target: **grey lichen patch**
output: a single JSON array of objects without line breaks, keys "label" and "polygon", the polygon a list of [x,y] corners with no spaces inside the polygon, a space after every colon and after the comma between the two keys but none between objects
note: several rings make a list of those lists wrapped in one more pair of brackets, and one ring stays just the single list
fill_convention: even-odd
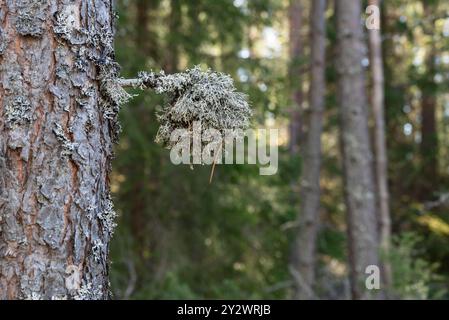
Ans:
[{"label": "grey lichen patch", "polygon": [[32,120],[32,110],[30,101],[26,97],[20,96],[16,96],[6,105],[4,113],[5,118],[7,126],[11,128],[15,126],[24,124]]},{"label": "grey lichen patch", "polygon": [[109,101],[109,106],[112,110],[105,110],[107,119],[111,117],[111,116],[115,116],[119,109],[114,109],[113,106],[117,106],[118,107],[128,102],[132,97],[131,95],[126,92],[120,84],[116,81],[118,74],[118,66],[111,62],[101,65],[100,68],[101,90],[106,96]]},{"label": "grey lichen patch", "polygon": [[84,125],[84,130],[86,134],[88,134],[92,131],[94,127],[93,124],[95,120],[93,114],[89,112],[87,120]]},{"label": "grey lichen patch", "polygon": [[101,85],[100,87],[101,93],[101,100],[100,104],[103,115],[103,117],[109,121],[112,131],[112,138],[114,142],[118,141],[118,137],[121,131],[121,127],[118,120],[118,114],[122,105],[126,103],[132,96],[125,91],[117,82],[117,79],[119,71],[119,65],[109,58],[96,62],[99,72],[99,77]]},{"label": "grey lichen patch", "polygon": [[92,254],[94,258],[95,261],[98,262],[102,261],[102,254],[104,245],[102,241],[100,239],[96,239],[92,247]]},{"label": "grey lichen patch", "polygon": [[34,292],[33,292],[26,294],[26,295],[24,299],[27,300],[43,300],[43,299],[40,293]]},{"label": "grey lichen patch", "polygon": [[66,137],[63,129],[60,124],[56,123],[55,122],[55,127],[53,131],[56,136],[57,140],[62,143],[62,149],[61,156],[65,157],[67,156],[71,156],[73,153],[75,149],[76,144],[72,142]]},{"label": "grey lichen patch", "polygon": [[202,71],[198,66],[181,73],[167,75],[163,72],[158,73],[150,72],[143,72],[138,75],[142,86],[152,88],[158,93],[167,94],[169,99],[167,104],[159,115],[160,127],[155,140],[171,149],[173,142],[169,141],[171,134],[175,129],[184,129],[191,130],[193,122],[200,121],[203,130],[214,129],[222,131],[228,129],[245,129],[249,127],[250,119],[252,113],[245,94],[238,92],[234,86],[233,79],[228,75],[210,70]]},{"label": "grey lichen patch", "polygon": [[76,100],[79,106],[82,107],[83,107],[89,104],[90,99],[95,96],[95,90],[93,86],[84,84],[80,89],[80,96],[76,98]]},{"label": "grey lichen patch", "polygon": [[95,216],[95,214],[97,210],[97,206],[92,204],[89,204],[86,210],[87,214],[87,219],[88,217],[89,221],[93,221],[92,220]]},{"label": "grey lichen patch", "polygon": [[85,46],[81,46],[75,51],[76,53],[75,63],[74,65],[77,70],[86,72],[89,65],[88,56],[88,51],[86,47]]},{"label": "grey lichen patch", "polygon": [[15,27],[18,33],[24,36],[30,35],[29,36],[37,37],[41,36],[43,32],[43,28],[42,25],[43,21],[38,18],[39,17],[31,16],[29,12],[25,12],[19,14],[15,22]]},{"label": "grey lichen patch", "polygon": [[85,72],[87,70],[88,62],[85,58],[81,57],[77,57],[74,64],[75,68],[79,71],[81,71]]},{"label": "grey lichen patch", "polygon": [[102,293],[102,287],[100,284],[98,287],[94,288],[91,282],[84,284],[81,287],[74,296],[73,298],[76,300],[97,300],[102,299],[103,294]]},{"label": "grey lichen patch", "polygon": [[110,195],[108,194],[105,201],[104,202],[102,211],[98,213],[98,217],[102,222],[104,231],[108,233],[109,235],[113,235],[116,225],[117,225],[115,221],[117,215],[115,211],[113,203]]},{"label": "grey lichen patch", "polygon": [[114,38],[114,34],[106,27],[105,27],[95,32],[93,32],[89,34],[88,41],[90,45],[97,49],[102,51],[105,56],[107,56],[111,55],[114,51],[113,44]]},{"label": "grey lichen patch", "polygon": [[80,27],[80,14],[78,6],[75,4],[71,5],[64,6],[64,9],[56,14],[56,20],[53,28],[54,32],[62,38],[66,40],[71,42],[74,32],[80,32],[81,28]]},{"label": "grey lichen patch", "polygon": [[[75,99],[78,107],[83,108],[90,104],[92,96],[94,91],[83,87],[85,74],[94,71],[89,67],[92,65],[96,67],[97,75],[96,79],[100,82],[100,96],[96,97],[104,118],[108,121],[110,125],[113,143],[117,141],[121,128],[118,119],[118,114],[121,106],[132,97],[115,81],[118,76],[119,70],[119,65],[114,61],[113,34],[109,27],[105,25],[98,28],[87,29],[83,28],[80,19],[81,14],[80,9],[77,5],[67,4],[60,11],[55,14],[55,20],[53,29],[59,40],[72,44],[72,50],[76,55],[73,65],[66,68],[74,71],[69,77],[67,70],[57,69],[57,74],[59,78],[64,79],[70,78],[72,85],[80,89],[80,94]],[[89,123],[86,130],[90,130]]]},{"label": "grey lichen patch", "polygon": [[14,25],[18,33],[24,36],[40,37],[43,33],[44,29],[44,22],[46,18],[46,10],[48,5],[47,1],[43,0],[22,0],[18,2],[19,13],[18,11],[14,24]]},{"label": "grey lichen patch", "polygon": [[2,28],[0,26],[0,56],[3,55],[3,54],[7,47],[8,43],[8,42],[4,34],[4,32]]}]

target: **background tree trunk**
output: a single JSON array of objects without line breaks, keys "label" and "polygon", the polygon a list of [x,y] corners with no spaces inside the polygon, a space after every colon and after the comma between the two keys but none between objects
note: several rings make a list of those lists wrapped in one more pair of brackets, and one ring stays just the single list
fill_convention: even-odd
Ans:
[{"label": "background tree trunk", "polygon": [[154,19],[155,12],[158,8],[159,4],[159,0],[137,0],[135,4],[136,14],[136,19],[134,23],[135,32],[136,38],[136,43],[140,46],[137,48],[140,54],[141,53],[143,58],[150,59],[151,62],[159,60],[160,56],[158,49],[157,36],[153,26],[154,26]]},{"label": "background tree trunk", "polygon": [[[369,36],[370,62],[372,81],[371,104],[373,110],[374,123],[375,165],[377,196],[379,223],[379,232],[381,247],[384,254],[388,254],[390,245],[391,231],[391,223],[389,207],[388,175],[387,156],[387,149],[385,136],[384,89],[384,75],[383,66],[382,47],[381,30],[368,30]],[[384,284],[388,286],[391,284],[391,269],[388,263],[384,260],[383,265]],[[368,4],[377,6],[380,10],[381,0],[370,0]]]},{"label": "background tree trunk", "polygon": [[372,153],[369,136],[367,109],[364,74],[362,63],[364,48],[361,19],[361,2],[352,0],[340,0],[336,2],[337,14],[337,34],[339,45],[339,50],[337,62],[339,103],[341,111],[341,122],[345,193],[349,242],[349,251],[351,288],[353,299],[369,298],[368,292],[365,288],[365,270],[368,265],[379,265],[375,186],[372,170]]},{"label": "background tree trunk", "polygon": [[289,11],[289,30],[290,56],[291,64],[289,73],[292,92],[292,105],[290,111],[289,140],[289,150],[291,154],[296,154],[298,153],[303,131],[302,122],[303,87],[301,79],[302,75],[301,64],[301,60],[303,56],[303,45],[301,35],[301,30],[303,23],[303,8],[301,0],[290,0]]},{"label": "background tree trunk", "polygon": [[326,0],[316,0],[312,2],[310,20],[311,33],[310,37],[311,53],[310,87],[309,96],[310,103],[307,120],[307,132],[304,143],[304,151],[303,170],[300,187],[301,191],[300,195],[301,207],[299,220],[300,224],[296,238],[297,264],[294,268],[297,273],[303,279],[304,284],[299,283],[297,278],[295,282],[295,299],[314,299],[313,288],[315,279],[316,241],[319,223],[320,183],[321,146],[322,120],[325,102],[325,55],[326,37],[325,20]]},{"label": "background tree trunk", "polygon": [[113,60],[113,10],[111,0],[41,1],[0,1],[0,25],[5,47],[0,58],[0,199],[0,299],[104,299],[109,297],[108,266],[108,246],[114,227],[115,214],[109,193],[109,174],[113,143],[118,133],[117,119],[118,101],[108,89],[108,79],[117,76],[117,67]]}]

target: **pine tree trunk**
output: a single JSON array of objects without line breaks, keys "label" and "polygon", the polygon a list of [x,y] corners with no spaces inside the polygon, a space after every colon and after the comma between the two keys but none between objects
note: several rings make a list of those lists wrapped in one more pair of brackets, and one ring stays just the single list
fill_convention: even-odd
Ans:
[{"label": "pine tree trunk", "polygon": [[[385,255],[389,252],[391,233],[391,225],[389,207],[388,176],[387,159],[387,151],[385,133],[384,92],[384,75],[383,66],[382,47],[381,30],[369,30],[370,60],[372,79],[371,106],[373,109],[374,125],[375,161],[375,166],[378,209],[380,241],[382,250]],[[391,280],[391,271],[388,263],[384,261],[383,265],[384,283],[389,287]],[[374,5],[380,8],[380,0],[370,0],[368,4]]]},{"label": "pine tree trunk", "polygon": [[107,299],[109,295],[108,268],[108,248],[114,226],[114,211],[109,192],[109,175],[113,143],[117,136],[118,128],[116,116],[118,107],[113,97],[105,89],[108,79],[117,75],[117,67],[113,60],[113,9],[111,0],[81,0],[0,1],[0,48],[0,164],[0,299]]},{"label": "pine tree trunk", "polygon": [[297,263],[294,267],[298,275],[302,277],[303,284],[296,282],[295,295],[296,299],[311,299],[315,298],[313,291],[315,279],[316,240],[319,224],[320,180],[321,152],[321,144],[322,122],[325,100],[325,51],[326,39],[325,20],[326,0],[316,0],[312,2],[310,19],[311,33],[310,40],[311,50],[310,90],[309,95],[310,104],[308,112],[307,125],[308,130],[305,138],[304,147],[303,172],[300,186],[301,190],[300,196],[301,206],[299,221],[300,221],[295,248],[297,252]]},{"label": "pine tree trunk", "polygon": [[337,34],[339,46],[339,50],[337,62],[339,103],[341,111],[342,144],[348,231],[349,241],[349,252],[351,287],[353,299],[369,298],[369,294],[365,287],[365,270],[368,265],[374,265],[379,266],[378,243],[378,234],[377,230],[375,184],[372,171],[373,159],[369,136],[364,70],[362,66],[364,47],[361,20],[361,1],[347,0],[340,0],[336,2],[337,8]]}]

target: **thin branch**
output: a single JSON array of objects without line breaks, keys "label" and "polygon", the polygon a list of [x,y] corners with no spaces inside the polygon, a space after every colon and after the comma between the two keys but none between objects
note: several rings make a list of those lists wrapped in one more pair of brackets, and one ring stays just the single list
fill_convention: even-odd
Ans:
[{"label": "thin branch", "polygon": [[223,144],[223,140],[220,144],[219,148],[217,150],[216,148],[216,153],[214,159],[211,171],[209,180],[209,184],[213,183],[212,182],[213,177],[216,164],[217,160],[218,154],[220,154],[219,150],[221,150]]},{"label": "thin branch", "polygon": [[271,293],[284,289],[292,287],[294,284],[295,283],[291,280],[287,280],[275,284],[271,286],[264,289],[265,292],[267,293]]},{"label": "thin branch", "polygon": [[123,87],[128,87],[137,88],[142,87],[143,83],[142,79],[137,78],[135,79],[126,79],[120,78],[116,80],[118,84]]}]

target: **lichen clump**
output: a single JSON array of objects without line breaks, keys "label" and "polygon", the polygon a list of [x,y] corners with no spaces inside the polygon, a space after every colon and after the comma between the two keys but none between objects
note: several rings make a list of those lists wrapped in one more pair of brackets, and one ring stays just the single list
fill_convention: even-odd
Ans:
[{"label": "lichen clump", "polygon": [[43,35],[44,29],[44,23],[47,18],[47,13],[46,11],[49,5],[49,2],[45,0],[22,0],[16,1],[17,7],[17,15],[14,22],[14,25],[18,33],[24,36],[39,37]]},{"label": "lichen clump", "polygon": [[71,142],[69,138],[65,136],[64,130],[60,124],[56,123],[55,122],[55,126],[53,130],[54,134],[55,134],[58,141],[61,142],[62,146],[61,156],[64,157],[71,156],[73,153],[75,149],[75,144]]},{"label": "lichen clump", "polygon": [[155,141],[171,149],[175,142],[169,140],[173,131],[177,129],[185,129],[191,132],[194,121],[201,122],[201,127],[203,132],[209,129],[216,129],[223,133],[226,130],[240,129],[244,130],[249,127],[250,119],[252,113],[245,94],[238,92],[235,87],[232,78],[228,75],[210,70],[202,71],[198,66],[181,73],[166,75],[163,71],[159,73],[145,72],[140,73],[141,86],[153,88],[158,94],[167,94],[168,102],[158,115],[160,126]]},{"label": "lichen clump", "polygon": [[108,194],[106,200],[105,199],[104,209],[102,212],[98,213],[98,218],[102,221],[103,225],[103,229],[110,235],[112,236],[117,225],[115,221],[117,215],[115,211],[114,207],[110,194]]},{"label": "lichen clump", "polygon": [[23,124],[32,120],[31,114],[32,112],[32,108],[29,100],[22,96],[18,96],[13,99],[13,101],[5,106],[5,116],[7,125],[10,127]]}]

